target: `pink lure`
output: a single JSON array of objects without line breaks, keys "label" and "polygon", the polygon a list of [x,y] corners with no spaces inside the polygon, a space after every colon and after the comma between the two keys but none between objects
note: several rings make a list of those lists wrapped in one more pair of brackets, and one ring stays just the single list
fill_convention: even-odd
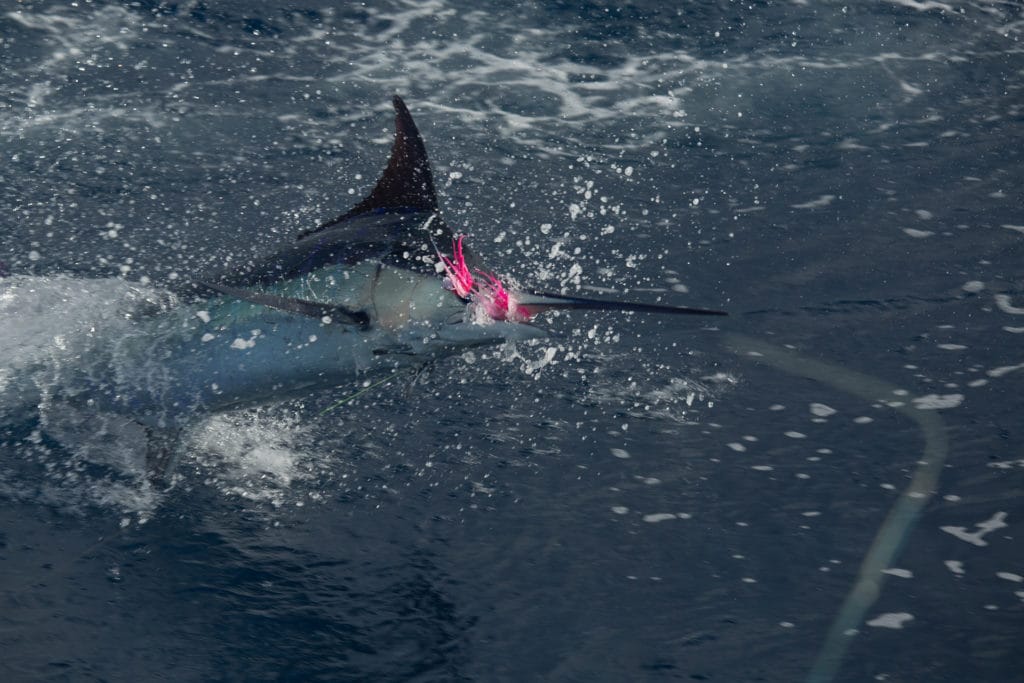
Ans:
[{"label": "pink lure", "polygon": [[529,319],[532,312],[517,303],[497,277],[490,273],[477,269],[477,273],[487,279],[479,283],[471,273],[465,259],[462,242],[465,236],[461,235],[453,240],[453,254],[451,258],[439,253],[446,275],[443,285],[463,299],[469,299],[476,304],[493,320],[523,322]]},{"label": "pink lure", "polygon": [[504,287],[500,280],[492,274],[479,270],[479,274],[487,278],[487,281],[477,287],[477,300],[489,317],[497,321],[507,320],[515,322],[523,322],[529,319],[531,312],[520,306]]},{"label": "pink lure", "polygon": [[446,277],[444,283],[445,287],[453,291],[460,297],[464,299],[469,298],[475,287],[474,279],[466,263],[463,252],[462,243],[465,236],[461,235],[453,240],[453,258],[439,254],[444,266]]}]

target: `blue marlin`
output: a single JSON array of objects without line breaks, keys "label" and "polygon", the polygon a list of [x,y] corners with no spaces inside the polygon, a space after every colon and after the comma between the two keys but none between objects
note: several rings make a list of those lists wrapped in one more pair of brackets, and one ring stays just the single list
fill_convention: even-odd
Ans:
[{"label": "blue marlin", "polygon": [[235,271],[212,274],[195,281],[192,300],[139,318],[114,338],[87,343],[79,350],[80,368],[62,374],[59,395],[65,403],[122,416],[144,428],[150,439],[147,457],[153,469],[165,470],[178,432],[198,416],[265,403],[340,385],[358,376],[413,366],[473,348],[545,337],[547,332],[529,322],[538,314],[554,309],[601,309],[696,315],[725,315],[716,310],[583,298],[542,292],[510,290],[446,224],[440,212],[425,145],[403,100],[394,96],[395,134],[388,165],[369,195],[346,212],[300,234],[296,241],[261,261]]}]

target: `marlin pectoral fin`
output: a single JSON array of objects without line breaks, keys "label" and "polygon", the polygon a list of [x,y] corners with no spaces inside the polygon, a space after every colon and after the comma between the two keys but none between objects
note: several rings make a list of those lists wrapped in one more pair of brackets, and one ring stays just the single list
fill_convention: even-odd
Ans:
[{"label": "marlin pectoral fin", "polygon": [[718,310],[664,305],[583,298],[536,292],[519,293],[516,304],[531,316],[548,310],[581,309],[600,310],[633,311],[664,314],[726,316],[727,312]]},{"label": "marlin pectoral fin", "polygon": [[358,325],[365,330],[369,325],[369,315],[363,311],[351,310],[341,306],[316,302],[295,298],[283,297],[275,295],[208,282],[198,282],[202,286],[225,295],[249,302],[318,319],[325,319],[336,322]]}]

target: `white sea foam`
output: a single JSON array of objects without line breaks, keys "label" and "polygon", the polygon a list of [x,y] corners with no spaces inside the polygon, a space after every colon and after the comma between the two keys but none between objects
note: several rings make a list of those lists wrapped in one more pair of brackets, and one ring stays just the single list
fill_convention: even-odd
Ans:
[{"label": "white sea foam", "polygon": [[810,209],[821,208],[830,205],[834,200],[836,195],[825,194],[816,199],[801,203],[791,205],[792,208],[801,209]]},{"label": "white sea foam", "polygon": [[975,524],[976,531],[968,532],[966,528],[961,526],[944,526],[940,527],[941,530],[954,536],[959,539],[976,546],[983,547],[988,545],[988,541],[984,540],[985,536],[1000,529],[1009,527],[1006,522],[1007,516],[1006,512],[1001,511],[994,514],[991,518]]},{"label": "white sea foam", "polygon": [[1024,369],[1024,363],[1016,364],[1015,365],[1003,366],[991,369],[985,373],[989,376],[995,378],[1001,377],[1009,373]]},{"label": "white sea foam", "polygon": [[921,410],[937,410],[953,408],[961,405],[964,400],[964,394],[953,393],[944,395],[930,394],[912,399],[913,406]]},{"label": "white sea foam", "polygon": [[[348,32],[345,18],[332,8],[321,9],[319,20],[306,22],[297,15],[288,20],[285,42],[271,44],[230,33],[215,35],[217,27],[189,21],[169,22],[160,16],[111,5],[94,9],[7,12],[7,19],[44,36],[51,50],[33,65],[35,75],[18,95],[26,108],[3,114],[4,130],[15,131],[28,126],[66,125],[70,132],[84,130],[106,118],[133,119],[153,128],[170,124],[193,92],[225,90],[233,99],[265,93],[267,81],[318,85],[323,92],[344,88],[349,98],[371,92],[406,92],[425,87],[436,95],[417,106],[477,125],[486,118],[505,140],[551,155],[566,156],[566,149],[551,142],[550,132],[570,126],[614,125],[627,116],[690,126],[706,117],[703,109],[717,110],[716,102],[739,98],[747,76],[755,73],[760,83],[775,77],[788,84],[793,73],[842,72],[881,65],[907,98],[921,95],[921,88],[899,74],[899,64],[923,61],[943,62],[955,56],[939,50],[921,53],[837,51],[786,54],[740,50],[708,59],[680,47],[618,53],[600,65],[583,63],[551,48],[564,43],[567,26],[547,23],[544,11],[519,8],[514,12],[471,10],[440,0],[375,4],[363,8],[371,33]],[[60,110],[47,108],[57,83],[131,53],[137,44],[166,38],[178,42],[184,34],[200,54],[260,57],[259,72],[197,77],[188,73],[163,85],[163,90],[123,107],[124,98],[88,102],[88,106]],[[363,111],[346,111],[325,121],[279,111],[281,123],[303,122],[292,133],[319,144],[342,145],[337,126],[365,118]],[[1020,31],[1011,14],[993,5],[973,14],[1001,33]],[[593,138],[610,149],[651,147],[664,137],[654,130],[638,133],[634,141]],[[306,57],[337,73],[322,79],[292,70],[288,64]],[[516,98],[478,97],[496,83],[515,88]],[[833,197],[826,195],[794,206],[810,208],[826,205]],[[907,0],[901,4],[919,9],[946,4]],[[504,30],[519,37],[516,41],[488,40]],[[145,69],[146,64],[128,64],[127,68]],[[846,147],[868,148],[857,142]]]},{"label": "white sea foam", "polygon": [[1005,313],[1013,315],[1024,315],[1024,307],[1013,306],[1011,296],[1004,294],[995,294],[994,299],[998,308]]},{"label": "white sea foam", "polygon": [[313,445],[312,426],[285,413],[264,409],[214,415],[192,429],[186,440],[186,455],[182,467],[198,468],[203,474],[205,481],[225,494],[276,507],[288,504],[302,504],[308,500],[309,489],[294,484],[314,479],[332,459],[318,452]]},{"label": "white sea foam", "polygon": [[[132,316],[169,304],[173,298],[159,291],[117,279],[83,279],[64,276],[48,277],[14,276],[0,279],[0,348],[4,348],[0,369],[0,411],[8,425],[36,419],[47,437],[61,443],[63,450],[53,450],[37,440],[24,447],[45,467],[31,487],[42,489],[39,495],[57,505],[72,508],[90,504],[113,508],[145,520],[162,498],[146,478],[145,447],[146,435],[140,425],[117,416],[83,409],[53,391],[66,373],[87,369],[88,356],[82,354],[91,339],[124,334]],[[94,465],[101,468],[98,474],[91,474]]]},{"label": "white sea foam", "polygon": [[[149,481],[145,455],[148,436],[141,425],[121,417],[83,408],[51,395],[53,382],[59,382],[63,372],[87,362],[79,353],[79,341],[97,336],[125,334],[130,316],[174,302],[167,294],[118,279],[90,280],[62,276],[46,277],[13,276],[0,280],[0,345],[5,351],[0,368],[0,410],[8,420],[20,410],[36,410],[47,437],[58,440],[66,450],[52,453],[40,447],[38,457],[49,463],[43,475],[53,482],[35,482],[55,504],[66,506],[98,505],[146,519],[164,497]],[[307,429],[275,413],[254,411],[213,417],[196,427],[178,446],[188,466],[201,469],[224,493],[276,505],[308,499],[307,494],[291,490],[292,483],[313,476],[317,459],[309,443]],[[85,463],[105,468],[95,478],[79,465]]]},{"label": "white sea foam", "polygon": [[902,629],[906,624],[914,619],[912,614],[905,612],[900,612],[896,613],[884,613],[866,622],[867,626],[894,629]]},{"label": "white sea foam", "polygon": [[812,414],[819,417],[829,417],[836,414],[836,410],[825,404],[819,403],[810,403],[809,409]]}]

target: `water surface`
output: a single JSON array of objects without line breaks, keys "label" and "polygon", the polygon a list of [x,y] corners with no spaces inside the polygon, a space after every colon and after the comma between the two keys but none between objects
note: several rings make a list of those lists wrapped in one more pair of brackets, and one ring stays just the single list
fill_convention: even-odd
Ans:
[{"label": "water surface", "polygon": [[594,313],[557,317],[552,340],[458,357],[319,415],[360,385],[265,408],[211,417],[186,434],[177,479],[168,491],[154,489],[95,459],[89,422],[57,439],[43,422],[5,426],[0,450],[0,664],[5,680],[255,680],[578,681],[1011,680],[1020,671],[1024,560],[1020,547],[1024,341],[1021,6],[994,2],[701,2],[670,10],[656,2],[487,4],[436,0],[355,4],[21,2],[0,11],[0,260],[1,382],[19,367],[53,358],[54,344],[208,269],[253,258],[347,208],[369,190],[388,156],[392,93],[404,95],[426,140],[446,216],[499,271],[534,287],[729,309],[726,321]]}]

